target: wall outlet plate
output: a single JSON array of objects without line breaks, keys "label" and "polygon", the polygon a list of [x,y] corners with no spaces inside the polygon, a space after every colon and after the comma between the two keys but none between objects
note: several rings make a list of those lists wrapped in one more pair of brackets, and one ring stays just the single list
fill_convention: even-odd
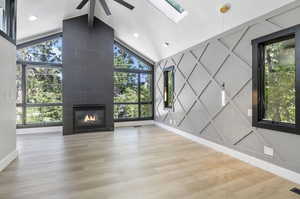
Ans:
[{"label": "wall outlet plate", "polygon": [[273,158],[274,154],[274,149],[266,146],[264,146],[264,154],[270,156],[272,156]]},{"label": "wall outlet plate", "polygon": [[252,109],[248,109],[248,111],[247,115],[250,117],[252,117]]}]

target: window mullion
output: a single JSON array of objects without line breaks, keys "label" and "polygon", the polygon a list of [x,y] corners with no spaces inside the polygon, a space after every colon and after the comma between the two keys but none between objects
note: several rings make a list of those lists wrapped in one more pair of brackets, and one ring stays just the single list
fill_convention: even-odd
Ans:
[{"label": "window mullion", "polygon": [[22,84],[21,82],[22,88],[22,121],[23,125],[26,125],[26,119],[27,115],[26,110],[26,95],[27,97],[26,90],[26,65],[24,64],[20,65],[22,66],[22,79],[21,77]]},{"label": "window mullion", "polygon": [[296,69],[295,84],[296,100],[295,109],[296,119],[296,126],[297,130],[300,130],[300,29],[299,27],[298,30],[295,34],[296,45],[295,48],[295,59]]},{"label": "window mullion", "polygon": [[140,78],[141,74],[142,73],[138,73],[138,111],[139,115],[138,113],[138,118],[141,118],[141,95],[140,97],[141,93],[141,87],[140,89],[141,85],[141,76]]}]

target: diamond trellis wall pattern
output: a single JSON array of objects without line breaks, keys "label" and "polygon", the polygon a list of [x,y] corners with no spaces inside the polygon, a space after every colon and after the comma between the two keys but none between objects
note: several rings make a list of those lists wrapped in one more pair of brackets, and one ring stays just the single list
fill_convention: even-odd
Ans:
[{"label": "diamond trellis wall pattern", "polygon": [[[156,68],[156,79],[155,83],[156,91],[156,103],[155,107],[156,111],[156,120],[166,124],[198,136],[265,160],[300,173],[300,160],[299,156],[300,136],[257,128],[252,127],[251,118],[247,115],[248,109],[252,109],[252,51],[251,40],[256,38],[300,23],[300,3],[287,7],[283,8],[281,12],[272,13],[252,22],[248,23],[200,44],[159,62]],[[173,109],[164,109],[163,102],[163,68],[175,65],[175,97]],[[263,146],[273,147],[275,152],[274,157],[267,157],[263,152]],[[221,107],[221,92],[223,83],[225,84],[226,102],[225,106]]]}]

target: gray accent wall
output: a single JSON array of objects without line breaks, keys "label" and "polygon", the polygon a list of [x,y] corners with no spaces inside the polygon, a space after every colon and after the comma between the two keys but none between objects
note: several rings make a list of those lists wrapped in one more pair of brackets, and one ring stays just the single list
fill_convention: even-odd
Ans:
[{"label": "gray accent wall", "polygon": [[0,114],[0,162],[11,153],[16,150],[16,46],[1,36],[0,37]]},{"label": "gray accent wall", "polygon": [[[299,154],[300,142],[300,136],[287,133],[256,128],[252,127],[252,117],[248,115],[248,109],[252,110],[252,51],[251,40],[300,23],[300,3],[298,1],[275,11],[208,40],[184,51],[158,62],[155,73],[156,101],[155,108],[157,121],[225,146],[300,173],[300,158]],[[163,104],[163,68],[175,65],[175,93],[174,110],[164,109]],[[225,83],[226,99],[227,104],[223,108],[221,105],[221,92],[223,83]],[[274,149],[274,156],[271,157],[264,154],[264,145]]]},{"label": "gray accent wall", "polygon": [[63,21],[63,87],[63,131],[64,135],[68,135],[73,134],[73,105],[78,104],[104,104],[106,107],[106,127],[102,130],[113,130],[114,126],[113,115],[113,52],[114,32],[112,28],[95,17],[95,23],[93,28],[88,28],[88,15],[77,17]]}]

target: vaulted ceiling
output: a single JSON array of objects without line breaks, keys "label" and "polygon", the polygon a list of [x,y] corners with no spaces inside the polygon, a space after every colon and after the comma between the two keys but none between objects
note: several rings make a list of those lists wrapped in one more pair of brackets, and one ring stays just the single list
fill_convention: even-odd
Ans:
[{"label": "vaulted ceiling", "polygon": [[[111,10],[112,15],[107,17],[97,1],[96,12],[96,16],[114,28],[116,37],[146,56],[155,61],[159,60],[183,50],[222,32],[287,4],[296,0],[243,0],[239,1],[233,0],[178,0],[176,1],[190,13],[181,21],[177,24],[170,20],[146,0],[126,0],[136,7],[133,11],[127,9],[111,0],[106,1]],[[43,35],[61,31],[63,19],[79,16],[88,12],[88,6],[81,10],[75,10],[81,0],[23,0],[18,2],[18,32],[17,37],[19,42],[27,40]],[[227,14],[223,15],[219,13],[218,8],[225,3],[230,3],[232,8]],[[36,21],[29,21],[28,17],[32,15],[39,17]],[[166,42],[170,42],[169,48],[162,45]],[[139,33],[139,38],[134,37],[133,33]]]}]

